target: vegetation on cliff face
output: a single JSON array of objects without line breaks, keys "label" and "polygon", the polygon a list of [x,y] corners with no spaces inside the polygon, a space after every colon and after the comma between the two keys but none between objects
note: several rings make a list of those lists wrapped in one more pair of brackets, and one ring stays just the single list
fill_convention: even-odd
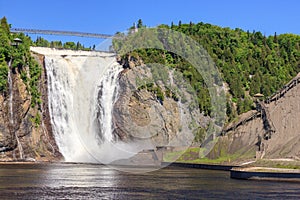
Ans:
[{"label": "vegetation on cliff face", "polygon": [[5,60],[5,57],[2,55],[1,54],[0,61],[0,91],[3,92],[1,91],[6,91],[7,89],[7,82],[8,76],[7,78],[8,72],[8,68],[7,64]]},{"label": "vegetation on cliff face", "polygon": [[[42,72],[42,69],[32,57],[30,53],[30,47],[32,43],[31,39],[22,33],[16,34],[10,33],[10,28],[5,17],[1,18],[0,35],[0,82],[0,92],[5,95],[7,95],[8,85],[7,78],[8,80],[8,70],[10,70],[14,73],[18,72],[21,76],[21,78],[25,84],[31,96],[31,107],[35,107],[36,105],[40,105],[41,101],[41,95],[38,89],[38,82]],[[17,38],[21,39],[21,42],[13,41]],[[11,70],[8,65],[11,61]]]},{"label": "vegetation on cliff face", "polygon": [[[202,45],[213,59],[219,70],[222,74],[224,81],[229,85],[229,92],[227,106],[227,115],[229,121],[235,118],[236,114],[240,114],[253,109],[253,94],[261,93],[266,97],[270,95],[280,88],[300,71],[300,35],[287,34],[267,36],[255,31],[251,32],[238,29],[223,28],[209,24],[201,23],[195,24],[191,22],[190,24],[166,25],[160,25],[159,28],[166,28],[181,32],[191,37]],[[181,58],[181,57],[170,52],[154,49],[140,49],[133,52],[129,56],[142,59],[144,63],[160,63],[176,69],[183,73],[184,77],[189,80],[192,87],[197,91],[199,106],[200,110],[205,112],[206,114],[210,114],[210,98],[204,82],[201,76],[190,63]],[[118,42],[114,40],[114,49],[120,48]],[[139,20],[139,26],[143,28],[142,22]],[[123,58],[129,58],[126,54]]]},{"label": "vegetation on cliff face", "polygon": [[43,67],[42,69],[43,60],[42,56],[32,54],[29,47],[33,45],[30,38],[22,33],[16,34],[10,32],[10,26],[5,17],[0,20],[0,111],[0,144],[1,148],[0,161],[25,160],[36,160],[59,159],[61,156],[56,145],[51,131],[48,108],[46,101],[42,103],[42,98],[47,95],[47,88],[45,84],[46,79]]},{"label": "vegetation on cliff face", "polygon": [[7,89],[7,81],[8,67],[7,63],[9,62],[10,48],[9,29],[6,18],[2,18],[1,20],[0,33],[0,75],[0,92],[4,93]]}]

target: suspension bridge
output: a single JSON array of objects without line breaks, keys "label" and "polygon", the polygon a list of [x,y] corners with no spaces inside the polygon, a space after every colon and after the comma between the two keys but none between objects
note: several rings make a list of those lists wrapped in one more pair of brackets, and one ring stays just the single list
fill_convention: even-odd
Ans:
[{"label": "suspension bridge", "polygon": [[18,28],[11,28],[10,31],[14,33],[20,33],[37,34],[54,35],[60,35],[73,36],[84,37],[93,38],[97,38],[106,39],[113,38],[113,35],[97,33],[78,32],[70,31],[51,30],[49,30],[34,29]]}]

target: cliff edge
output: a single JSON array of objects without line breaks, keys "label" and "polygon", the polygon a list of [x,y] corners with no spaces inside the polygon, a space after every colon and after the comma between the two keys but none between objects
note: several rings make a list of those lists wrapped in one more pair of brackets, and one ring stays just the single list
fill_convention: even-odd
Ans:
[{"label": "cliff edge", "polygon": [[32,95],[28,89],[28,83],[24,82],[24,74],[29,75],[29,66],[23,66],[21,70],[17,68],[10,68],[11,84],[11,92],[0,94],[0,161],[47,161],[60,160],[61,156],[55,143],[52,133],[48,108],[47,85],[47,79],[44,66],[43,65],[43,56],[31,53],[32,55],[42,68],[42,72],[38,82],[38,91],[41,95],[42,102],[33,106],[32,102],[33,100]]},{"label": "cliff edge", "polygon": [[[214,159],[227,155],[232,158],[238,161],[255,158],[258,159],[289,159],[300,160],[300,125],[299,121],[300,117],[300,94],[299,73],[292,81],[287,84],[280,90],[274,94],[274,98],[268,99],[263,104],[266,114],[258,112],[253,118],[247,121],[245,116],[240,122],[244,122],[237,126],[232,125],[229,131],[223,136],[219,137],[219,140],[214,148],[207,157]],[[251,116],[251,112],[255,111],[250,111],[247,116]],[[266,124],[266,117],[268,121]]]}]

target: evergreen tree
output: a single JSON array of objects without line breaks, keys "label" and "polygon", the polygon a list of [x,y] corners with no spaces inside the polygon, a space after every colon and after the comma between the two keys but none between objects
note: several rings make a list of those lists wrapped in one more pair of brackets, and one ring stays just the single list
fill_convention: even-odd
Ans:
[{"label": "evergreen tree", "polygon": [[143,23],[141,19],[139,19],[137,24],[137,28],[142,28],[143,27]]},{"label": "evergreen tree", "polygon": [[277,34],[275,31],[274,38],[274,43],[278,43]]},{"label": "evergreen tree", "polygon": [[2,29],[4,30],[6,34],[9,34],[10,32],[10,26],[7,22],[6,16],[5,18],[4,16],[1,20],[1,23],[0,21]]}]

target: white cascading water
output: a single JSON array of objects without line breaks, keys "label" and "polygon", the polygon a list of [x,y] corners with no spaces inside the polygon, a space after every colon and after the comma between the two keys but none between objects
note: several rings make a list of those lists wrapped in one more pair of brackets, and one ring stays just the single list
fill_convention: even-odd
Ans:
[{"label": "white cascading water", "polygon": [[[8,70],[8,76],[9,94],[9,110],[10,114],[9,121],[12,128],[14,127],[14,121],[13,104],[13,83],[11,73],[11,68],[12,60],[11,58],[8,64],[9,69]],[[17,143],[17,145],[19,152],[20,159],[23,159],[23,149],[18,137],[17,132],[14,132]]]},{"label": "white cascading water", "polygon": [[113,141],[112,128],[112,110],[117,94],[117,87],[118,89],[117,79],[122,67],[116,62],[114,54],[101,52],[91,52],[64,50],[58,50],[46,48],[32,47],[32,51],[45,55],[45,64],[47,72],[49,108],[53,132],[59,149],[67,162],[94,162],[109,163],[116,160],[129,158],[141,150],[140,145],[122,143]]},{"label": "white cascading water", "polygon": [[[101,82],[96,91],[95,96],[95,100],[97,107],[94,112],[95,127],[96,129],[95,131],[99,130],[102,137],[100,140],[105,141],[111,142],[113,141],[112,130],[112,114],[113,110],[112,109],[116,99],[118,90],[118,81],[117,83],[118,76],[122,69],[122,67],[118,65],[113,65],[115,66],[110,67],[106,73],[104,75]],[[99,91],[101,95],[99,97]]]},{"label": "white cascading water", "polygon": [[9,103],[10,119],[10,123],[13,127],[14,122],[13,107],[13,84],[11,74],[11,66],[12,60],[11,58],[8,64],[9,67],[8,72],[8,77],[9,93]]}]

